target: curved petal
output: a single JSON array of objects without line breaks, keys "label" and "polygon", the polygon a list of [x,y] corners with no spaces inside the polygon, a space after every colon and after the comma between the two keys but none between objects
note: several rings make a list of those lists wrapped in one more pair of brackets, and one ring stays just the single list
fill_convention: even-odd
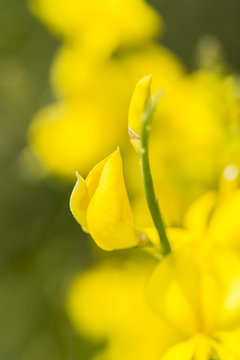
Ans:
[{"label": "curved petal", "polygon": [[170,348],[164,355],[161,359],[162,360],[175,360],[179,359],[184,360],[192,360],[194,355],[195,343],[194,339],[190,339],[190,340],[183,342],[180,343]]},{"label": "curved petal", "polygon": [[88,187],[89,198],[91,199],[98,185],[100,178],[102,174],[103,169],[107,161],[111,155],[109,156],[95,165],[91,171],[89,173],[86,179],[87,189]]},{"label": "curved petal", "polygon": [[[224,347],[223,345],[219,344],[215,344],[215,350],[217,354],[218,358],[218,359],[223,360],[239,360],[239,356],[235,353],[234,353],[230,350]],[[239,345],[239,341],[238,339],[238,343]]]},{"label": "curved petal", "polygon": [[134,227],[132,211],[130,205],[124,181],[123,175],[122,162],[119,150],[116,150],[108,159],[105,164],[97,187],[93,196],[90,201],[87,214],[87,222],[90,234],[100,247],[106,250],[120,249],[135,246],[139,243],[139,238]]},{"label": "curved petal", "polygon": [[221,359],[226,360],[236,360],[240,359],[240,349],[239,345],[240,339],[240,327],[235,330],[230,332],[224,332],[216,334],[216,338],[218,339],[218,343],[215,346],[221,356],[222,356]]},{"label": "curved petal", "polygon": [[88,232],[86,219],[87,209],[89,202],[89,196],[87,186],[84,180],[78,172],[76,172],[77,180],[76,184],[72,192],[70,199],[70,208],[72,213],[74,217],[81,226],[84,231]]},{"label": "curved petal", "polygon": [[213,211],[216,204],[217,198],[217,194],[214,190],[205,194],[193,203],[188,210],[184,218],[184,224],[185,228],[196,234],[200,235],[204,234],[207,229],[208,223]]},{"label": "curved petal", "polygon": [[209,233],[212,238],[218,243],[228,246],[237,248],[239,251],[240,247],[240,222],[239,218],[240,198],[240,190],[237,190],[228,198],[217,208],[212,218],[209,228]]},{"label": "curved petal", "polygon": [[120,262],[112,257],[76,277],[69,290],[66,306],[71,320],[77,331],[87,336],[96,339],[108,339],[106,346],[100,350],[99,359],[114,360],[159,360],[161,355],[172,345],[183,340],[179,333],[175,332],[172,328],[161,322],[148,306],[144,293],[146,282],[156,264],[155,260],[143,253],[136,255],[136,254]]}]

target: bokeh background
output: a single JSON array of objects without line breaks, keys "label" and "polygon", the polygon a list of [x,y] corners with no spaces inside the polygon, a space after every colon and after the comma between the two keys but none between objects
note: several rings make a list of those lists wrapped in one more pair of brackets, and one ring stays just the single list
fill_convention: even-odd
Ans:
[{"label": "bokeh background", "polygon": [[[49,70],[54,54],[61,43],[30,13],[26,2],[22,0],[1,0],[0,6],[0,180],[0,301],[0,360],[36,360],[40,359],[59,360],[89,359],[94,351],[103,344],[93,343],[77,334],[71,325],[65,312],[65,299],[69,284],[74,275],[89,267],[100,258],[108,255],[97,249],[94,244],[87,239],[70,213],[68,205],[72,184],[53,177],[39,179],[29,176],[22,165],[23,152],[27,142],[27,129],[34,114],[45,105],[53,101],[53,96],[49,84]],[[197,67],[196,55],[197,44],[202,37],[208,34],[214,35],[220,42],[226,62],[231,72],[240,72],[240,48],[239,44],[240,24],[239,20],[240,2],[233,0],[156,0],[150,2],[163,16],[165,27],[161,42],[177,54],[186,66],[189,71]]]}]

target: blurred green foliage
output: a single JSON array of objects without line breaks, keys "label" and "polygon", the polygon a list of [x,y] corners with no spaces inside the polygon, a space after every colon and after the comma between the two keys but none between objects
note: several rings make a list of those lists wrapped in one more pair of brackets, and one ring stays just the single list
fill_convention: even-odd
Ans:
[{"label": "blurred green foliage", "polygon": [[234,71],[240,72],[240,52],[238,36],[240,32],[240,24],[239,20],[240,2],[233,0],[180,0],[150,0],[149,3],[159,10],[163,17],[166,26],[162,42],[172,50],[178,54],[190,70],[194,69],[196,64],[196,58],[195,54],[197,42],[204,36],[209,34],[214,36],[219,40],[223,50],[225,58],[230,68]]},{"label": "blurred green foliage", "polygon": [[[27,177],[21,166],[21,155],[27,140],[27,127],[34,113],[52,100],[48,77],[49,68],[54,54],[58,46],[57,40],[30,14],[24,1],[14,0],[0,1],[0,180],[0,236],[1,240],[0,261],[0,360],[35,360],[88,359],[95,347],[102,344],[91,344],[85,339],[81,339],[72,328],[64,311],[64,302],[69,282],[73,276],[94,262],[95,257],[101,256],[87,239],[71,215],[68,206],[71,187],[55,179],[36,181]],[[180,56],[190,69],[194,68],[196,43],[201,36],[209,33],[215,35],[221,42],[230,68],[240,71],[240,50],[237,35],[240,31],[239,19],[240,3],[234,0],[194,0],[151,0],[152,4],[161,11],[166,25],[163,42]]]},{"label": "blurred green foliage", "polygon": [[87,359],[85,351],[89,351],[86,340],[81,341],[70,326],[64,312],[64,302],[69,281],[73,275],[91,261],[87,242],[68,210],[68,200],[70,188],[54,181],[31,182],[26,176],[20,166],[21,153],[26,143],[26,130],[35,110],[52,100],[48,80],[49,67],[57,47],[57,41],[32,17],[23,1],[11,0],[0,2],[0,168],[1,185],[0,190],[0,236],[1,240],[0,261],[0,358],[8,360],[21,359],[79,359],[79,354]]}]

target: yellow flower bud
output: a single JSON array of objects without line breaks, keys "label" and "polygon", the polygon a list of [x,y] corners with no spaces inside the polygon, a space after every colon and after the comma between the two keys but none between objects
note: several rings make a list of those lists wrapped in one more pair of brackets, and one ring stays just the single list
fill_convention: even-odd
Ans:
[{"label": "yellow flower bud", "polygon": [[89,232],[98,245],[105,250],[122,249],[138,245],[140,241],[139,234],[134,226],[133,216],[126,189],[123,174],[121,155],[119,150],[117,150],[104,160],[99,163],[94,167],[85,180],[77,173],[78,179],[71,196],[70,203],[70,208],[74,217],[82,227],[85,232]]},{"label": "yellow flower bud", "polygon": [[142,78],[137,84],[133,93],[129,109],[128,124],[128,128],[130,140],[135,150],[139,153],[140,147],[140,140],[142,121],[142,117],[146,110],[147,105],[150,100],[151,96],[150,92],[152,79],[152,75],[149,75]]}]

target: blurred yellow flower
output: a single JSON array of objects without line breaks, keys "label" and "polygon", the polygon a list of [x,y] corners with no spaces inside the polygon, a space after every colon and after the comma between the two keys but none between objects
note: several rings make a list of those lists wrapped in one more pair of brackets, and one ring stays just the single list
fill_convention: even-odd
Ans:
[{"label": "blurred yellow flower", "polygon": [[[56,96],[60,99],[58,103],[39,112],[33,120],[29,138],[30,148],[50,172],[64,178],[72,178],[77,168],[84,176],[90,167],[113,150],[116,144],[120,145],[126,155],[127,166],[139,172],[137,161],[129,149],[127,135],[127,111],[131,93],[138,79],[145,74],[153,74],[153,92],[159,87],[166,89],[166,94],[156,112],[150,147],[151,163],[156,192],[160,200],[164,217],[169,225],[181,225],[185,211],[191,203],[208,189],[215,188],[221,169],[229,163],[239,161],[240,146],[238,136],[239,108],[239,87],[234,78],[207,72],[197,72],[183,76],[183,67],[176,57],[154,40],[154,35],[158,34],[161,20],[151,7],[141,0],[93,1],[88,2],[72,0],[67,4],[63,1],[32,0],[31,4],[34,13],[60,34],[64,42],[54,62],[51,72],[52,87]],[[141,182],[135,174],[131,177],[129,171],[126,179],[133,202],[134,215],[137,225],[145,227],[151,225],[143,194]]]},{"label": "blurred yellow flower", "polygon": [[[122,145],[128,161],[128,182],[133,200],[133,211],[130,205],[124,180],[120,151],[116,151],[93,167],[86,180],[77,173],[77,182],[71,195],[70,206],[73,215],[85,232],[89,233],[100,247],[107,251],[138,246],[146,239],[150,239],[159,252],[159,233],[151,225],[141,182],[139,160],[129,149],[127,138],[127,110],[131,92],[137,80],[145,74],[152,73],[154,77],[153,92],[158,86],[166,89],[166,96],[156,110],[150,142],[151,163],[155,189],[168,224],[185,225],[185,229],[168,228],[166,238],[170,238],[172,252],[158,263],[145,257],[124,262],[120,267],[113,263],[103,264],[76,279],[69,292],[67,307],[71,319],[77,329],[95,338],[108,341],[106,348],[94,359],[117,360],[173,360],[177,359],[190,360],[240,360],[239,340],[240,336],[240,260],[238,254],[240,247],[240,228],[238,216],[240,205],[240,190],[231,186],[236,183],[236,169],[240,166],[239,117],[240,112],[239,87],[234,78],[211,72],[195,72],[184,76],[182,65],[168,50],[156,43],[155,38],[162,26],[161,19],[148,4],[141,0],[110,0],[96,1],[71,0],[67,4],[62,0],[31,0],[33,12],[65,40],[51,69],[51,83],[58,102],[40,111],[34,119],[29,131],[30,147],[52,173],[68,178],[78,169],[83,174],[117,145]],[[138,149],[141,133],[140,121],[150,97],[151,77],[145,77],[136,86],[129,109],[129,124],[131,139]],[[230,163],[236,164],[225,174],[233,183],[222,181],[220,193],[212,191],[193,204],[184,217],[185,211],[194,199],[209,189],[216,189],[220,172]]]},{"label": "blurred yellow flower", "polygon": [[73,190],[70,201],[70,207],[73,214],[82,227],[84,231],[89,232],[98,245],[105,250],[121,249],[138,245],[141,241],[140,233],[134,227],[133,217],[123,177],[122,162],[119,149],[117,150],[107,158],[96,165],[89,174],[85,180],[77,173],[78,180]]},{"label": "blurred yellow flower", "polygon": [[102,340],[106,342],[106,345],[102,351],[93,356],[93,359],[116,360],[148,360],[158,360],[162,354],[173,342],[185,339],[179,332],[174,330],[171,326],[160,320],[147,304],[144,292],[147,280],[156,264],[156,260],[141,253],[129,259],[113,259],[110,261],[106,261],[90,269],[75,279],[70,288],[66,304],[68,313],[72,322],[77,330],[94,340]]},{"label": "blurred yellow flower", "polygon": [[71,0],[67,3],[62,0],[32,0],[30,4],[33,12],[57,33],[77,43],[81,43],[85,50],[91,51],[97,48],[98,52],[103,53],[111,51],[116,45],[142,41],[156,35],[161,27],[161,22],[160,18],[154,10],[142,0],[104,0],[100,1],[96,0],[87,1],[81,0]]},{"label": "blurred yellow flower", "polygon": [[211,336],[217,331],[233,329],[240,325],[240,257],[229,250],[221,249],[208,243],[199,243],[198,241],[187,245],[163,259],[154,272],[149,284],[148,293],[151,304],[160,317],[166,320],[189,337],[199,333]]},{"label": "blurred yellow flower", "polygon": [[[107,273],[92,270],[89,295],[88,285],[89,279],[87,274],[87,282],[80,277],[74,284],[70,293],[68,301],[68,310],[77,328],[102,339],[107,338],[110,344],[100,358],[113,360],[120,359],[119,354],[120,348],[125,344],[125,358],[173,360],[177,358],[189,360],[195,359],[204,360],[215,358],[222,360],[239,360],[240,352],[236,345],[236,340],[239,334],[240,320],[240,257],[229,249],[223,248],[216,244],[216,236],[219,237],[219,230],[215,220],[223,231],[223,236],[239,238],[240,233],[235,233],[229,225],[231,219],[240,205],[240,194],[233,191],[237,184],[238,172],[236,167],[230,166],[224,171],[221,183],[221,192],[217,199],[214,193],[208,194],[190,209],[186,216],[185,225],[191,230],[192,234],[182,229],[169,229],[168,234],[173,252],[161,259],[151,277],[148,269],[145,275],[149,277],[147,288],[147,300],[143,295],[144,307],[141,299],[135,300],[134,295],[130,299],[125,296],[131,274],[131,270],[127,281],[124,276],[125,285],[119,287],[119,292],[111,294],[113,287],[109,287],[110,294],[104,292],[104,297],[97,307],[88,304],[94,282],[103,286],[101,281],[109,283],[108,276],[112,277],[113,268],[108,268]],[[84,212],[87,207],[84,201],[86,193],[80,177],[78,194]],[[148,334],[141,343],[141,347],[137,346],[135,339],[139,340],[138,330],[141,324]],[[141,323],[129,314],[129,308],[137,309],[140,304]],[[220,216],[215,218],[214,207],[218,215],[218,209],[227,205],[227,216],[220,212]],[[155,342],[156,330],[159,337],[163,340],[157,347]],[[79,221],[85,224],[81,219],[83,210],[77,205]],[[114,308],[113,313],[106,300],[113,299]],[[154,229],[150,229],[147,233],[150,238],[155,238]],[[100,174],[107,159],[98,165]],[[153,317],[146,309],[151,309],[156,313]],[[235,201],[228,202],[233,192]],[[235,216],[233,222],[233,229],[236,230]],[[107,187],[103,187],[101,193],[107,192]],[[148,335],[152,340],[150,350]],[[215,226],[215,233],[211,226],[212,221]],[[145,84],[149,83],[149,79],[145,78]],[[141,287],[143,292],[145,288],[142,282]],[[137,294],[139,290],[132,288]],[[97,278],[102,275],[103,279]],[[117,301],[121,303],[120,308]]]},{"label": "blurred yellow flower", "polygon": [[[42,110],[34,117],[30,130],[29,142],[31,150],[51,173],[66,178],[73,177],[76,169],[85,175],[88,168],[112,151],[117,144],[123,148],[127,148],[127,113],[131,92],[138,79],[145,73],[152,73],[166,88],[170,88],[175,81],[182,75],[183,69],[180,63],[170,51],[157,44],[154,38],[160,31],[162,22],[158,14],[144,0],[105,0],[100,2],[95,0],[88,2],[81,0],[72,0],[68,3],[54,0],[31,0],[30,5],[33,12],[62,37],[63,44],[53,64],[51,72],[51,81],[54,92],[58,99],[58,103]],[[79,152],[75,151],[78,137],[79,140]],[[52,138],[56,146],[52,146]]]},{"label": "blurred yellow flower", "polygon": [[[211,73],[196,72],[183,77],[165,95],[161,100],[154,115],[150,140],[150,160],[156,192],[160,200],[163,215],[169,225],[181,225],[185,211],[193,201],[210,189],[216,189],[219,177],[223,168],[233,162],[239,165],[240,144],[238,134],[238,129],[240,104],[230,80]],[[136,222],[140,222],[147,226],[144,208],[144,202],[139,196],[133,211],[137,215]],[[142,189],[140,184],[138,190]],[[142,198],[145,196],[142,191]]]},{"label": "blurred yellow flower", "polygon": [[95,59],[93,64],[87,59],[83,59],[82,53],[66,46],[59,55],[53,68],[52,77],[53,85],[60,98],[64,95],[64,100],[40,110],[35,116],[30,127],[29,138],[30,147],[38,156],[41,162],[49,169],[50,173],[66,178],[72,178],[77,168],[81,173],[86,174],[88,169],[114,149],[117,144],[129,152],[127,130],[127,113],[132,89],[142,73],[152,72],[156,80],[160,81],[168,90],[180,76],[182,72],[181,66],[171,53],[152,44],[141,50],[128,53],[120,59],[108,59],[98,64]]},{"label": "blurred yellow flower", "polygon": [[[231,252],[193,241],[189,244],[181,247],[163,259],[155,269],[156,261],[142,258],[125,262],[120,260],[110,263],[105,263],[92,269],[80,276],[73,282],[68,296],[67,307],[71,319],[77,330],[95,339],[107,340],[107,345],[102,354],[97,354],[94,359],[114,360],[127,359],[158,360],[156,359],[171,360],[179,359],[188,360],[196,359],[207,360],[215,357],[220,360],[237,360],[240,355],[239,349],[236,343],[239,335],[240,313],[240,260],[238,256]],[[147,283],[147,299],[145,293]]]},{"label": "blurred yellow flower", "polygon": [[[114,121],[109,119],[114,119],[114,114],[95,99],[93,107],[89,98],[83,98],[80,100],[72,98],[54,105],[50,105],[39,111],[29,129],[29,135],[31,146],[41,161],[48,166],[48,170],[52,174],[58,174],[65,178],[71,179],[75,173],[76,169],[80,169],[81,173],[86,174],[90,167],[102,158],[105,157],[108,150],[114,148],[118,142],[118,137],[115,131],[115,125]],[[105,141],[107,133],[112,135]]]},{"label": "blurred yellow flower", "polygon": [[184,219],[185,228],[199,236],[203,236],[216,244],[233,249],[239,253],[240,249],[240,223],[239,219],[240,199],[239,178],[239,173],[238,168],[234,165],[228,165],[223,172],[220,184],[220,188],[218,192],[214,191],[209,192],[193,203],[187,212]]},{"label": "blurred yellow flower", "polygon": [[240,251],[240,223],[239,219],[240,203],[240,190],[238,189],[221,204],[222,205],[217,206],[215,210],[209,223],[208,230],[209,235],[213,238],[216,243],[220,243],[226,246],[232,247],[236,250]]},{"label": "blurred yellow flower", "polygon": [[177,358],[186,359],[198,358],[208,360],[213,357],[221,360],[230,359],[237,359],[240,354],[233,346],[226,343],[225,336],[229,330],[227,337],[231,337],[231,331],[239,327],[240,323],[240,258],[232,252],[205,243],[204,245],[198,242],[184,247],[163,259],[156,269],[149,283],[148,295],[152,305],[159,316],[169,322],[191,339],[176,345],[163,356],[164,360]]},{"label": "blurred yellow flower", "polygon": [[[145,74],[153,74],[153,88],[160,85],[167,90],[174,87],[175,83],[183,74],[184,68],[178,58],[167,48],[151,40],[142,43],[128,48],[119,48],[117,53],[113,53],[100,59],[96,56],[89,57],[89,52],[84,52],[81,47],[70,44],[64,44],[60,49],[54,60],[51,72],[51,82],[54,90],[58,95],[71,96],[80,96],[84,93],[97,95],[110,106],[114,105],[125,116],[132,92],[138,80]],[[126,111],[122,112],[119,102],[124,105]]]}]

